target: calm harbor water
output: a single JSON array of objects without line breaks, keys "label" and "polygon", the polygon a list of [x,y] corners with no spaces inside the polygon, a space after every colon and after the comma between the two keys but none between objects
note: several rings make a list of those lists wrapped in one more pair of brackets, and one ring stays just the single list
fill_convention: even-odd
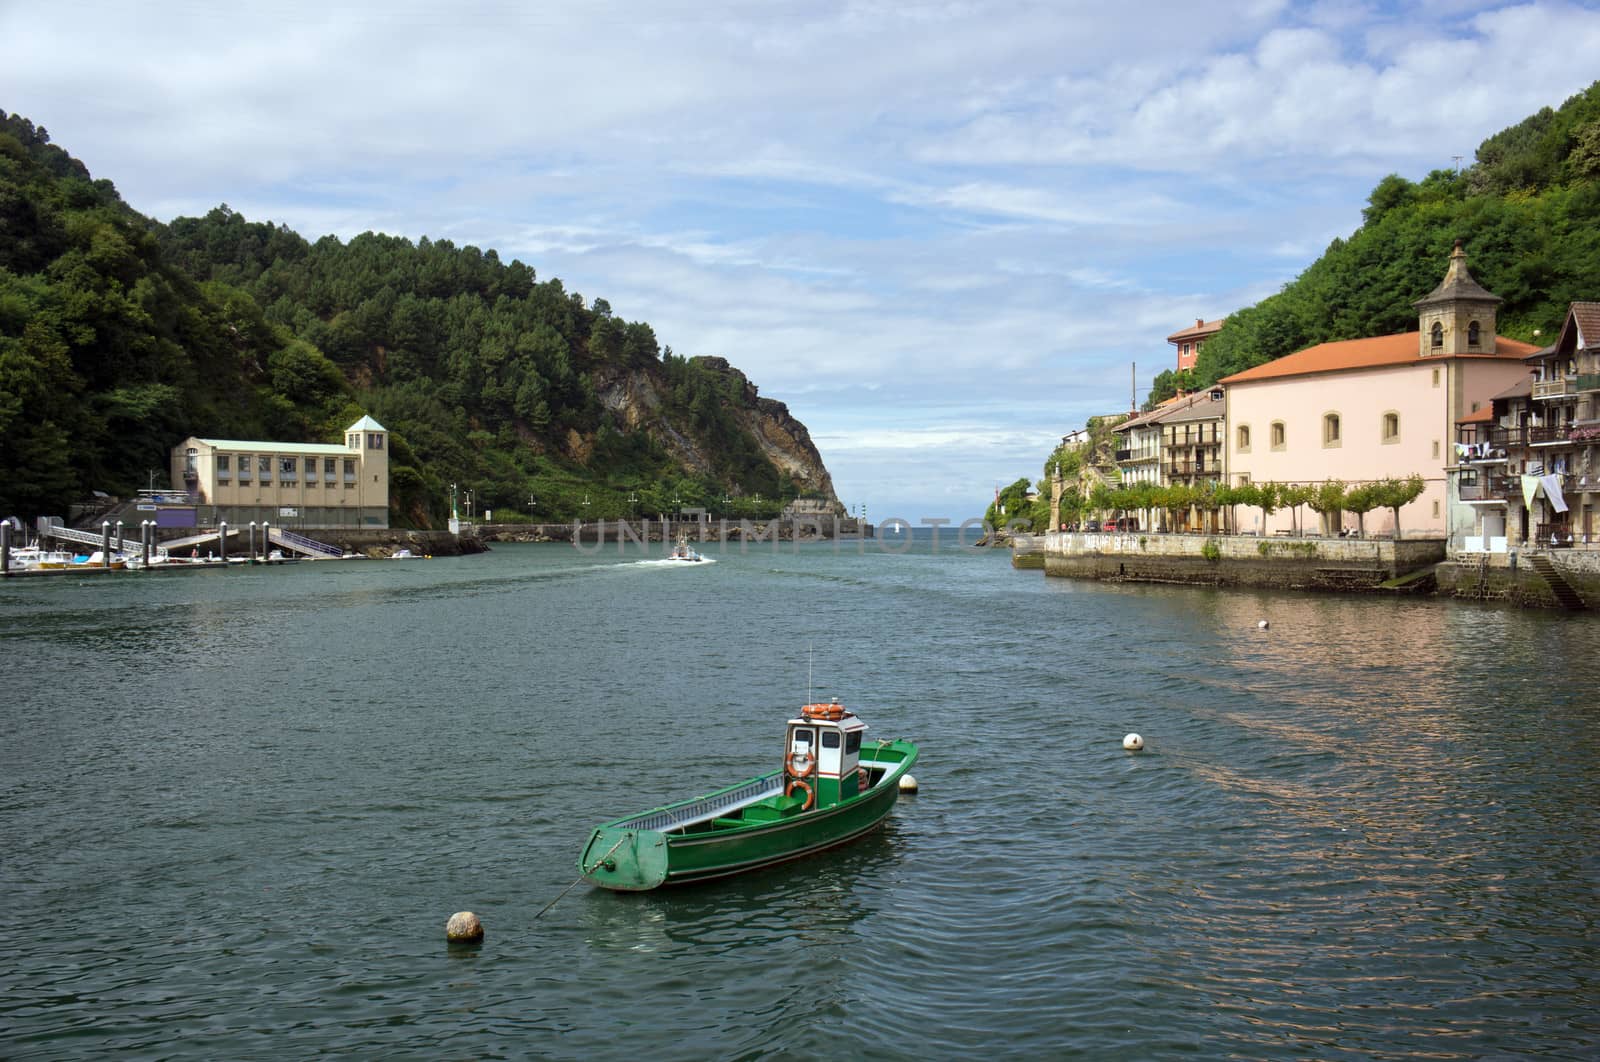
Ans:
[{"label": "calm harbor water", "polygon": [[[706,548],[715,564],[666,565],[655,551],[505,545],[477,558],[339,563],[143,576],[14,580],[0,585],[0,949],[0,1056],[513,1058],[1026,1057],[1426,1059],[1537,1055],[1591,1059],[1599,1051],[1600,667],[1593,619],[1426,602],[1093,585],[1009,570],[1004,553],[960,549],[947,540],[896,553],[854,543]],[[808,655],[815,695],[841,697],[881,735],[918,740],[921,789],[870,839],[811,861],[692,889],[617,896],[581,885],[536,918],[574,880],[576,851],[595,822],[742,779],[777,764],[783,718],[807,698]],[[489,934],[477,950],[446,947],[445,919],[474,909]],[[1127,731],[1145,735],[1145,755],[1121,751]]]}]

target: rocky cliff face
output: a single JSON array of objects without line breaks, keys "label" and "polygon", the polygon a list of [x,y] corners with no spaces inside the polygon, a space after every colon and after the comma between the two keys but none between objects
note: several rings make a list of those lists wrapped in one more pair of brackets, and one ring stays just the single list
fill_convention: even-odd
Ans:
[{"label": "rocky cliff face", "polygon": [[[759,396],[756,386],[739,370],[720,357],[700,357],[692,360],[732,382],[729,390],[738,396],[729,403],[737,423],[755,441],[763,455],[797,484],[803,494],[826,499],[837,511],[843,511],[830,476],[806,426],[793,416],[784,402]],[[630,431],[646,431],[686,468],[697,475],[715,475],[715,464],[704,442],[667,414],[659,374],[648,369],[635,369],[596,379],[598,400]]]}]

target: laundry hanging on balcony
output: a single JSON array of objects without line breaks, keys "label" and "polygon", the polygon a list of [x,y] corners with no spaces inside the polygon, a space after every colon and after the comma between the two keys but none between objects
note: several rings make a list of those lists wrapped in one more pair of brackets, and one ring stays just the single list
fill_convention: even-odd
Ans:
[{"label": "laundry hanging on balcony", "polygon": [[1554,511],[1558,513],[1568,512],[1569,508],[1564,499],[1559,475],[1551,474],[1541,478],[1540,482],[1544,489],[1546,497]]},{"label": "laundry hanging on balcony", "polygon": [[1552,510],[1557,513],[1564,513],[1569,511],[1560,482],[1561,477],[1556,474],[1541,475],[1525,474],[1520,477],[1525,506],[1531,512],[1535,501],[1542,489],[1545,497]]}]

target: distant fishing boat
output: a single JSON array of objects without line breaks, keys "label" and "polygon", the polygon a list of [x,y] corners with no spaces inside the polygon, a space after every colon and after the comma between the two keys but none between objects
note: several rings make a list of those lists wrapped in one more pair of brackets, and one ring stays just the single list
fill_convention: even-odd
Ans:
[{"label": "distant fishing boat", "polygon": [[709,794],[612,821],[593,830],[578,859],[582,877],[597,886],[618,891],[644,891],[660,886],[710,880],[805,856],[858,838],[880,825],[896,803],[901,779],[917,759],[918,746],[906,740],[863,742],[867,725],[837,702],[807,705],[787,722],[783,768]]},{"label": "distant fishing boat", "polygon": [[686,534],[680,534],[676,544],[669,555],[668,560],[681,562],[698,563],[705,559],[689,545]]}]

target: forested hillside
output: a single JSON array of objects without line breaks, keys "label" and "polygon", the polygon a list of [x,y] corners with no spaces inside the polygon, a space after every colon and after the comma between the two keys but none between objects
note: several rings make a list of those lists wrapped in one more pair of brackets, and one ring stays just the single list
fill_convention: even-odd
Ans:
[{"label": "forested hillside", "polygon": [[1156,379],[1149,404],[1318,343],[1415,330],[1417,317],[1412,302],[1432,291],[1442,277],[1454,239],[1463,239],[1474,278],[1505,300],[1498,317],[1500,334],[1530,342],[1555,335],[1570,301],[1600,299],[1600,81],[1555,110],[1548,108],[1482,142],[1472,165],[1464,170],[1436,170],[1418,182],[1390,174],[1372,190],[1360,227],[1348,239],[1336,239],[1317,261],[1278,294],[1230,315],[1220,332],[1203,346],[1193,373],[1164,372]]},{"label": "forested hillside", "polygon": [[616,318],[603,298],[588,302],[520,262],[502,263],[494,251],[375,234],[310,242],[283,226],[249,221],[225,207],[163,225],[139,215],[28,120],[0,112],[0,515],[58,513],[94,490],[125,495],[165,475],[170,447],[187,435],[329,442],[365,411],[392,431],[391,494],[396,523],[427,525],[444,516],[450,482],[473,489],[478,506],[554,520],[654,513],[697,504],[734,515],[767,515],[801,492],[836,501],[828,476],[803,426],[720,358],[683,358],[661,348],[649,324]]}]

